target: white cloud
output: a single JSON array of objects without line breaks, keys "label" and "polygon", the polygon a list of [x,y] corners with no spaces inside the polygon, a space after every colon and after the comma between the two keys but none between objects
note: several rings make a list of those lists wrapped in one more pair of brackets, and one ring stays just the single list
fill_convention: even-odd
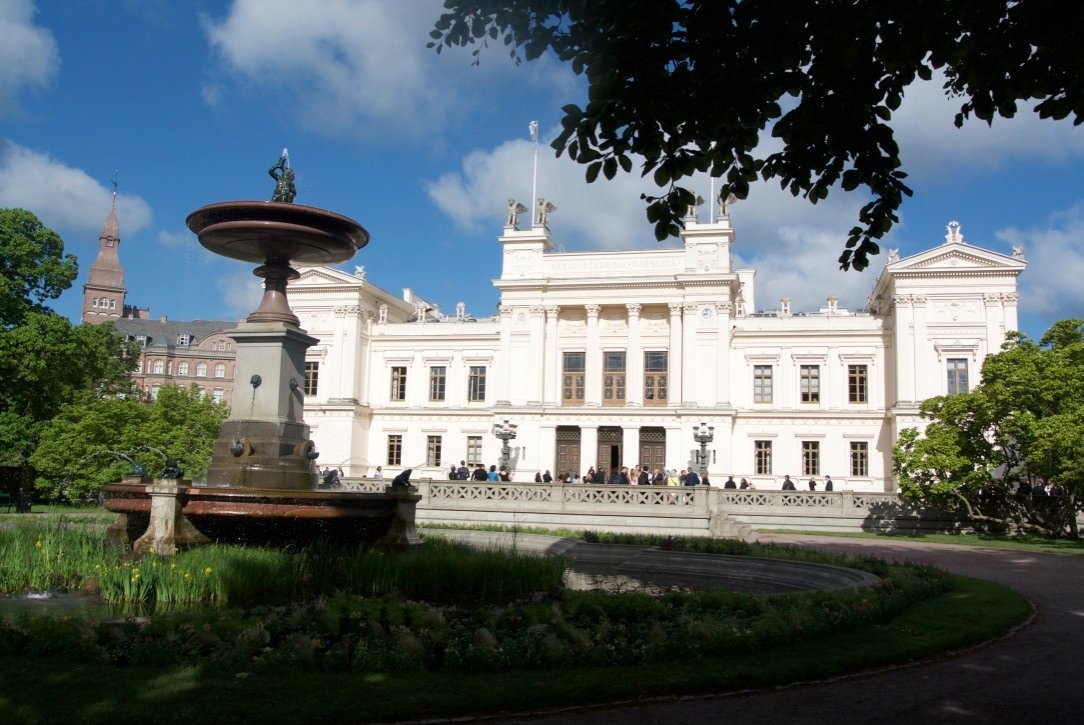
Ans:
[{"label": "white cloud", "polygon": [[157,237],[158,241],[165,247],[173,249],[182,248],[189,245],[198,243],[194,234],[187,229],[179,232],[173,232],[165,230],[159,230]]},{"label": "white cloud", "polygon": [[962,128],[955,128],[954,118],[964,99],[947,99],[942,88],[944,76],[936,73],[931,82],[917,81],[907,88],[903,104],[894,115],[892,122],[900,148],[904,169],[915,176],[936,178],[962,174],[967,176],[1020,159],[1038,159],[1049,162],[1064,161],[1067,156],[1084,156],[1084,134],[1069,121],[1055,121],[1039,118],[1034,111],[1035,103],[1020,103],[1017,115],[1012,119],[998,118],[990,125],[973,117],[965,122]]},{"label": "white cloud", "polygon": [[[8,140],[0,140],[0,206],[24,208],[36,214],[46,226],[88,236],[96,245],[97,235],[110,207],[112,192],[83,171],[66,165],[44,154],[33,151]],[[122,220],[121,237],[140,231],[151,224],[153,215],[150,206],[140,196],[119,193],[117,200],[118,217]]]},{"label": "white cloud", "polygon": [[[210,43],[227,69],[254,88],[277,91],[303,124],[339,132],[357,126],[409,132],[431,127],[453,104],[454,91],[439,78],[440,56],[425,47],[429,31],[441,11],[438,0],[391,3],[374,0],[323,0],[317,3],[294,0],[236,0],[222,20],[204,17],[204,27]],[[222,99],[221,91],[205,92],[205,98],[213,103]]]},{"label": "white cloud", "polygon": [[216,283],[228,316],[240,319],[246,316],[259,306],[263,291],[261,280],[254,276],[251,270],[240,270],[217,277]]},{"label": "white cloud", "polygon": [[1021,310],[1043,316],[1052,320],[1081,316],[1084,305],[1084,244],[1084,202],[1080,202],[1069,209],[1052,216],[1047,227],[1022,230],[1010,228],[998,232],[996,236],[1009,244],[1023,246],[1029,269],[1020,278]]},{"label": "white cloud", "polygon": [[48,86],[56,76],[60,63],[57,45],[52,35],[47,29],[34,25],[33,19],[36,9],[32,0],[0,0],[0,24],[3,39],[0,43],[0,117],[12,115],[18,108],[18,94],[24,89],[40,89]]}]

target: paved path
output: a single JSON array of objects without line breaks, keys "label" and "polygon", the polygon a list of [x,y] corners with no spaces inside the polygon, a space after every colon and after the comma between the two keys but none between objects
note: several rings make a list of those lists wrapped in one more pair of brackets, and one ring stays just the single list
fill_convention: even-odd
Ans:
[{"label": "paved path", "polygon": [[869,723],[1084,723],[1084,556],[1042,554],[1009,550],[892,541],[789,535],[761,535],[759,540],[812,545],[827,550],[930,563],[953,572],[1003,583],[1026,595],[1037,608],[1035,620],[1009,637],[946,659],[863,676],[757,692],[556,713],[515,720],[537,723],[665,723],[669,725],[720,723],[847,723],[854,725]]}]

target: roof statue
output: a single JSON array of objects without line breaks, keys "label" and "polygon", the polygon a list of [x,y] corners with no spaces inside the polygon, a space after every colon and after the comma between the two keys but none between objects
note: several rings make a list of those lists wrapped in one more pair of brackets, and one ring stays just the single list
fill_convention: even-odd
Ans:
[{"label": "roof statue", "polygon": [[696,195],[695,199],[687,208],[686,218],[696,219],[697,215],[697,207],[704,203],[704,199],[700,195]]},{"label": "roof statue", "polygon": [[738,200],[734,193],[725,194],[725,190],[720,193],[718,200],[720,217],[724,217],[728,218],[730,215],[730,207]]},{"label": "roof statue", "polygon": [[507,207],[508,211],[507,221],[505,226],[510,227],[514,229],[518,228],[518,217],[527,211],[527,207],[513,198],[509,198]]},{"label": "roof statue", "polygon": [[536,224],[538,226],[546,226],[548,217],[549,214],[557,210],[557,206],[541,197],[537,199],[538,204]]},{"label": "roof statue", "polygon": [[278,162],[269,169],[268,174],[277,181],[271,201],[276,202],[293,203],[296,193],[296,189],[294,181],[295,177],[294,171],[289,167],[288,149],[284,148]]},{"label": "roof statue", "polygon": [[961,230],[961,224],[957,221],[953,220],[948,222],[946,226],[947,233],[945,237],[945,243],[963,243],[964,239]]}]

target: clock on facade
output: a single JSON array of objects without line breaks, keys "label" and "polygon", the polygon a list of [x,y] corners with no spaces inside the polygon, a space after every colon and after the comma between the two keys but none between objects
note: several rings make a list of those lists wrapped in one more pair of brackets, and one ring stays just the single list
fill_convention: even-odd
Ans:
[{"label": "clock on facade", "polygon": [[700,316],[703,320],[709,320],[713,318],[715,313],[713,308],[709,307],[702,307],[699,312]]}]

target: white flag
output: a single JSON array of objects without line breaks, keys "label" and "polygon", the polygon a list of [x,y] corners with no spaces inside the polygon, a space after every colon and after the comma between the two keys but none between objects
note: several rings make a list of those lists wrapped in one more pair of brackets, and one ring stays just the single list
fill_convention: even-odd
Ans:
[{"label": "white flag", "polygon": [[538,142],[538,121],[531,121],[529,125],[530,135],[531,139],[534,144]]}]

